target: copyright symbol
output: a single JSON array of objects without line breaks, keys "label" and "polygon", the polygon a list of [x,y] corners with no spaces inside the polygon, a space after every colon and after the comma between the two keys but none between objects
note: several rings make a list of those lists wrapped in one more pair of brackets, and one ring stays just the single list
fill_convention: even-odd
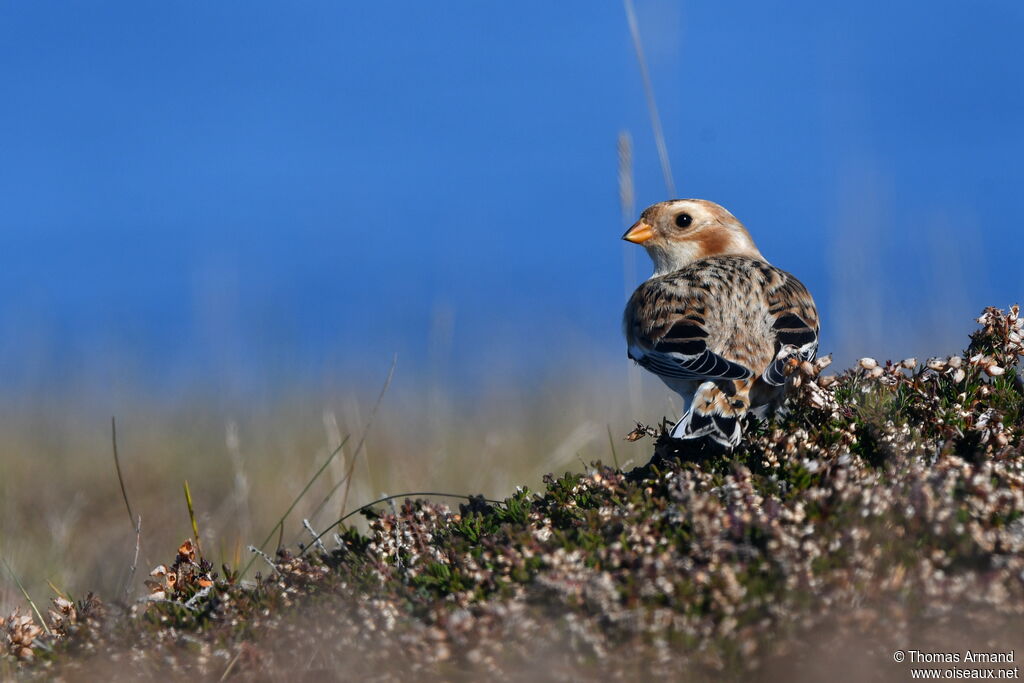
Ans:
[{"label": "copyright symbol", "polygon": [[899,663],[904,661],[905,657],[905,652],[898,650],[893,653],[893,657],[894,661]]}]

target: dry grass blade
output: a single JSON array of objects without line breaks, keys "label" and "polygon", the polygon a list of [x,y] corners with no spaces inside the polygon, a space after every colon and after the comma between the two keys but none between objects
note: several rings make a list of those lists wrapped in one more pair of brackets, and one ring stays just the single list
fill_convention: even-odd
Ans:
[{"label": "dry grass blade", "polygon": [[346,508],[355,466],[359,454],[365,443],[365,440],[372,425],[374,418],[385,395],[392,381],[397,363],[397,353],[393,358],[388,374],[369,416],[360,441],[353,455],[352,461],[344,476],[345,486],[340,509],[343,514]]},{"label": "dry grass blade", "polygon": [[[619,133],[617,144],[618,158],[618,183],[622,226],[629,226],[635,218],[635,187],[633,175],[633,144],[631,135],[627,130]],[[623,293],[627,301],[636,285],[636,250],[625,244],[622,246],[623,264]],[[630,412],[634,413],[639,409],[641,398],[640,374],[637,369],[630,364],[627,368],[627,381]]]},{"label": "dry grass blade", "polygon": [[200,558],[203,557],[198,527],[194,511],[192,499],[188,482],[186,479],[184,482],[184,491],[189,515],[196,546],[197,553]]},{"label": "dry grass blade", "polygon": [[310,515],[311,519],[315,518],[341,486],[345,486],[341,508],[343,515],[346,506],[351,484],[351,480],[358,456],[365,443],[368,433],[378,409],[391,383],[397,363],[397,353],[393,358],[389,371],[384,383],[368,418],[348,468],[340,481],[335,484]]},{"label": "dry grass blade", "polygon": [[25,599],[28,603],[36,616],[47,635],[53,635],[46,621],[35,603],[31,598],[26,589],[19,578],[5,558],[0,557],[0,559],[11,576]]},{"label": "dry grass blade", "polygon": [[274,572],[280,575],[282,573],[271,557],[261,550],[251,545],[247,548],[253,554],[254,558],[258,556],[266,562]]},{"label": "dry grass blade", "polygon": [[669,198],[676,197],[675,187],[663,131],[657,107],[652,83],[642,45],[635,11],[632,0],[624,0],[624,4],[631,34],[641,73],[654,136],[658,152],[667,193]]},{"label": "dry grass blade", "polygon": [[136,540],[134,556],[124,588],[124,596],[127,603],[130,594],[131,586],[137,569],[141,543],[141,515],[137,518],[136,531]]},{"label": "dry grass blade", "polygon": [[129,502],[120,464],[117,443],[116,420],[112,415],[111,422],[111,430],[112,448],[116,471],[122,495],[130,521],[134,529],[136,518]]},{"label": "dry grass blade", "polygon": [[623,223],[627,225],[632,221],[635,209],[635,193],[632,166],[632,139],[628,131],[620,131],[617,141],[618,165],[618,181],[620,205]]},{"label": "dry grass blade", "polygon": [[199,531],[188,481],[184,479],[183,486],[191,527],[195,541],[197,553],[199,557],[203,556],[199,534]]},{"label": "dry grass blade", "polygon": [[238,651],[230,661],[223,673],[219,679],[221,682],[226,680],[237,662],[245,651],[243,647],[239,647]]},{"label": "dry grass blade", "polygon": [[69,599],[66,593],[58,588],[53,582],[47,579],[46,583],[50,588],[57,595],[61,598],[67,600]]},{"label": "dry grass blade", "polygon": [[[339,445],[332,452],[296,497],[257,549],[262,552],[273,536],[276,531],[283,530],[285,521],[287,517],[305,495],[314,483],[322,474],[337,455],[342,450],[349,440],[349,435],[346,435]],[[239,575],[244,576],[251,567],[255,558],[251,558]]]},{"label": "dry grass blade", "polygon": [[616,469],[621,469],[620,466],[610,425],[606,425],[607,433],[613,461]]}]

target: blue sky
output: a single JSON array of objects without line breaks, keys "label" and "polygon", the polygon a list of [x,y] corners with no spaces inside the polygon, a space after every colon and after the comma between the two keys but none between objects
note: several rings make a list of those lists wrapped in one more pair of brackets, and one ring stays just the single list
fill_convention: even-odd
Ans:
[{"label": "blue sky", "polygon": [[[633,135],[638,209],[665,196],[623,7],[615,1],[486,3],[466,2],[287,3],[4,2],[0,13],[0,377],[27,378],[119,359],[154,377],[221,371],[315,375],[331,367],[385,367],[397,351],[410,373],[437,360],[470,374],[576,362],[625,362],[618,324],[625,295],[615,144],[621,130]],[[636,2],[679,194],[717,200],[745,222],[769,260],[801,277],[823,308],[825,347],[849,356],[941,353],[963,343],[969,316],[985,305],[1022,299],[1020,195],[1024,176],[1024,6],[1016,2],[859,3]],[[648,271],[646,255],[634,254],[638,276]]]}]

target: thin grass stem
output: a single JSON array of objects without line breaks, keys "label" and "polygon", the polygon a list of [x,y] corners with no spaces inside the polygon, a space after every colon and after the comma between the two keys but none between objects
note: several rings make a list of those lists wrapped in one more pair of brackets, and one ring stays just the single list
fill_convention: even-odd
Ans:
[{"label": "thin grass stem", "polygon": [[[285,520],[314,483],[326,469],[333,460],[341,451],[349,440],[349,435],[346,435],[339,445],[332,452],[304,487],[275,525],[257,549],[262,552],[273,536],[275,532],[279,529],[283,530]],[[251,567],[256,557],[252,557],[238,576],[244,576]]]},{"label": "thin grass stem", "polygon": [[607,431],[613,462],[617,470],[621,470],[617,456],[615,445],[610,426],[606,424]]},{"label": "thin grass stem", "polygon": [[395,355],[384,384],[364,427],[350,464],[341,479],[334,485],[309,516],[310,519],[315,519],[317,515],[326,505],[341,486],[346,485],[341,512],[344,513],[344,508],[347,503],[350,479],[354,471],[356,459],[364,444],[370,427],[379,406],[391,382],[397,362],[397,355]]},{"label": "thin grass stem", "polygon": [[184,491],[190,520],[193,533],[195,539],[197,554],[201,559],[203,555],[199,534],[199,531],[197,523],[188,481],[184,480]]},{"label": "thin grass stem", "polygon": [[37,606],[30,596],[26,589],[19,578],[5,558],[0,557],[0,559],[11,576],[27,602],[36,616],[48,636],[53,634]]},{"label": "thin grass stem", "polygon": [[340,510],[344,514],[350,490],[355,467],[358,457],[380,405],[392,381],[397,363],[397,354],[395,354],[387,376],[380,392],[369,416],[360,441],[354,453],[349,468],[344,475],[345,487]]},{"label": "thin grass stem", "polygon": [[647,104],[668,198],[676,198],[676,193],[669,157],[649,71],[643,48],[634,6],[632,0],[624,0],[624,4],[628,22],[641,73]]},{"label": "thin grass stem", "polygon": [[122,495],[129,518],[130,523],[134,530],[136,517],[135,517],[126,492],[126,488],[121,468],[117,443],[116,420],[112,415],[111,420],[111,428],[112,448],[116,471]]}]

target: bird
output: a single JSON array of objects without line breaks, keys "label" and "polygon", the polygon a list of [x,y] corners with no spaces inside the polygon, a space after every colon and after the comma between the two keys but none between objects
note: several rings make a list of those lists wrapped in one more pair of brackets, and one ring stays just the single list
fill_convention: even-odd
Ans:
[{"label": "bird", "polygon": [[743,224],[725,208],[709,200],[677,199],[654,204],[643,211],[639,219],[623,236],[624,240],[643,246],[653,261],[654,273],[631,295],[622,318],[628,357],[658,377],[683,399],[683,413],[669,434],[675,439],[694,440],[730,452],[741,442],[745,415],[767,418],[782,408],[790,382],[787,366],[816,358],[820,320],[811,294],[797,278],[767,262]]}]

